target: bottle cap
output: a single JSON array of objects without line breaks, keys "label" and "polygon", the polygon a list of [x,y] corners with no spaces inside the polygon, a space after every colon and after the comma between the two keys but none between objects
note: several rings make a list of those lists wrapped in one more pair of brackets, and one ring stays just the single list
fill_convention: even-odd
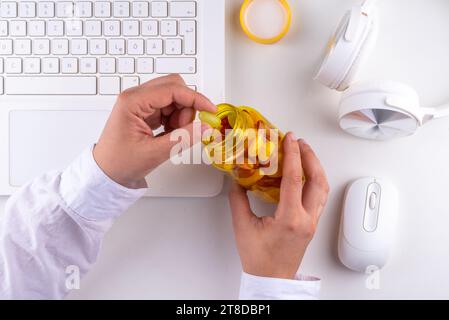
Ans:
[{"label": "bottle cap", "polygon": [[261,44],[272,44],[277,42],[286,35],[290,27],[292,14],[289,3],[285,0],[245,0],[240,11],[240,22],[243,30],[250,39]]}]

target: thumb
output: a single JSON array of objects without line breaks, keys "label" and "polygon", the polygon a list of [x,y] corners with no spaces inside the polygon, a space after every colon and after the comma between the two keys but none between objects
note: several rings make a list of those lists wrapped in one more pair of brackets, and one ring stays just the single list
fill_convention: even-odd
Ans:
[{"label": "thumb", "polygon": [[244,229],[248,226],[252,219],[257,218],[257,216],[252,212],[249,201],[248,197],[245,190],[235,182],[233,182],[229,194],[229,200],[230,208],[232,213],[232,217],[234,229],[236,231]]},{"label": "thumb", "polygon": [[195,124],[191,123],[183,127],[176,129],[171,132],[156,137],[152,137],[149,143],[150,148],[152,153],[155,153],[159,165],[166,161],[172,157],[180,157],[185,152],[190,149],[194,141],[199,141],[194,138],[194,125]]}]

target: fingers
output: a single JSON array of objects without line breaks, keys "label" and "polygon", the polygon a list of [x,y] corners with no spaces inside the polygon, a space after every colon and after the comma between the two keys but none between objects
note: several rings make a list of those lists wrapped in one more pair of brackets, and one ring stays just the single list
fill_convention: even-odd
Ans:
[{"label": "fingers", "polygon": [[305,211],[319,218],[327,201],[329,191],[329,187],[326,175],[324,169],[323,169],[319,160],[309,145],[302,140],[299,140],[299,145],[301,152],[302,163],[306,178],[306,182],[304,186],[302,202]]},{"label": "fingers", "polygon": [[168,122],[165,129],[167,130],[171,130],[186,126],[194,120],[196,115],[196,111],[193,109],[187,108],[179,110],[175,110],[170,116],[169,115]]},{"label": "fingers", "polygon": [[247,195],[246,191],[240,186],[237,183],[233,182],[229,194],[229,202],[232,214],[233,225],[235,230],[243,229],[256,217],[252,211],[250,205]]},{"label": "fingers", "polygon": [[170,76],[159,79],[153,80],[131,90],[126,91],[119,96],[120,104],[133,108],[134,113],[140,117],[145,118],[149,117],[154,114],[156,110],[174,106],[179,109],[186,108],[190,108],[201,111],[216,112],[216,106],[208,99],[203,95],[187,87],[179,76]]},{"label": "fingers", "polygon": [[280,205],[284,210],[278,210],[279,215],[285,214],[284,215],[294,214],[298,211],[291,209],[296,209],[301,205],[303,173],[302,166],[301,155],[299,145],[295,137],[291,132],[285,136],[283,147],[284,149],[283,172],[283,176],[281,184],[280,197]]},{"label": "fingers", "polygon": [[161,126],[162,122],[162,116],[160,110],[156,110],[156,111],[152,116],[145,119],[145,121],[152,130],[156,130],[157,129]]},{"label": "fingers", "polygon": [[157,159],[159,165],[171,158],[170,157],[178,155],[182,152],[188,150],[191,146],[193,142],[193,123],[189,123],[189,124],[183,127],[168,133],[162,134],[152,138],[148,141],[147,145],[149,152],[153,157]]},{"label": "fingers", "polygon": [[182,85],[186,85],[184,79],[178,74],[172,74],[165,76],[156,78],[152,80],[146,82],[141,85],[145,86],[149,86],[162,84],[169,83],[177,83]]}]

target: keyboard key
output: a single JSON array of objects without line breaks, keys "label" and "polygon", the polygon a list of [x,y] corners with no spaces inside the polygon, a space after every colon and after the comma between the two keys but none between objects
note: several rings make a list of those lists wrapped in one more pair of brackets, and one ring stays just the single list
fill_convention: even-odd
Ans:
[{"label": "keyboard key", "polygon": [[54,4],[53,2],[39,2],[38,5],[38,17],[43,18],[50,18],[54,17],[55,13],[55,9]]},{"label": "keyboard key", "polygon": [[196,17],[196,3],[192,1],[193,2],[183,1],[174,1],[170,3],[170,15],[171,17],[182,18],[191,18]]},{"label": "keyboard key", "polygon": [[154,72],[153,59],[154,58],[138,58],[137,61],[137,73],[142,74],[150,74]]},{"label": "keyboard key", "polygon": [[130,16],[130,6],[129,2],[121,1],[114,1],[113,5],[114,7],[113,11],[114,17],[119,17],[121,18]]},{"label": "keyboard key", "polygon": [[118,20],[107,20],[109,21],[104,21],[104,35],[107,36],[119,36],[120,34],[120,21]]},{"label": "keyboard key", "polygon": [[190,20],[184,20],[179,22],[179,31],[180,35],[184,37],[184,54],[189,55],[195,55],[197,52],[196,45],[197,47],[196,30],[196,21]]},{"label": "keyboard key", "polygon": [[59,59],[57,58],[43,58],[42,61],[42,69],[43,73],[48,74],[55,74],[59,73]]},{"label": "keyboard key", "polygon": [[22,36],[26,36],[26,21],[20,20],[15,20],[10,22],[10,32],[12,36],[16,36],[20,37]]},{"label": "keyboard key", "polygon": [[69,50],[69,41],[66,39],[55,39],[51,40],[51,53],[57,55],[67,55]]},{"label": "keyboard key", "polygon": [[56,5],[56,13],[57,17],[66,18],[73,17],[74,15],[74,3],[72,2],[67,1],[63,1],[61,2],[57,2]]},{"label": "keyboard key", "polygon": [[79,2],[75,2],[74,11],[74,13],[76,17],[87,18],[92,17],[93,10],[92,9],[92,2],[85,1],[81,1]]},{"label": "keyboard key", "polygon": [[131,74],[135,72],[134,58],[118,58],[118,72],[122,74]]},{"label": "keyboard key", "polygon": [[132,12],[132,16],[134,17],[141,18],[145,18],[149,16],[149,7],[148,2],[140,1],[136,1],[134,2],[133,3]]},{"label": "keyboard key", "polygon": [[163,43],[162,39],[148,39],[146,42],[147,54],[152,55],[162,55],[163,53]]},{"label": "keyboard key", "polygon": [[145,36],[157,36],[158,34],[158,21],[154,20],[145,20],[141,22],[142,31],[142,35]]},{"label": "keyboard key", "polygon": [[33,2],[20,2],[19,5],[19,17],[24,18],[32,18],[36,17],[36,4]]},{"label": "keyboard key", "polygon": [[4,94],[3,81],[4,83],[3,77],[0,77],[0,95],[3,95]]},{"label": "keyboard key", "polygon": [[127,53],[131,55],[143,55],[144,53],[144,40],[142,39],[129,39],[127,45],[128,51]]},{"label": "keyboard key", "polygon": [[118,77],[100,77],[99,80],[99,93],[103,95],[115,95],[120,93],[120,78]]},{"label": "keyboard key", "polygon": [[152,2],[151,3],[151,13],[152,17],[161,17],[163,18],[168,16],[168,3],[164,1],[154,1]]},{"label": "keyboard key", "polygon": [[3,37],[8,36],[8,21],[3,20],[1,21],[0,22],[0,37]]},{"label": "keyboard key", "polygon": [[98,17],[107,18],[111,17],[111,4],[110,2],[102,1],[95,1],[95,10],[94,8],[95,13],[95,17]]},{"label": "keyboard key", "polygon": [[86,36],[101,36],[102,32],[101,21],[99,20],[87,20],[84,25],[85,33]]},{"label": "keyboard key", "polygon": [[167,39],[165,42],[165,53],[168,55],[181,55],[182,53],[182,43],[181,39]]},{"label": "keyboard key", "polygon": [[110,39],[108,42],[108,50],[109,54],[114,55],[121,55],[125,54],[125,40],[123,39]]},{"label": "keyboard key", "polygon": [[8,1],[3,1],[1,2],[0,3],[0,17],[7,18],[13,18],[17,17],[17,4],[16,2]]},{"label": "keyboard key", "polygon": [[100,58],[99,61],[99,72],[103,74],[112,74],[116,72],[116,65],[115,58]]},{"label": "keyboard key", "polygon": [[196,58],[157,58],[155,62],[155,67],[156,73],[163,74],[170,74],[174,73],[187,74],[192,74],[196,73]]},{"label": "keyboard key", "polygon": [[66,27],[65,30],[67,36],[82,36],[83,34],[83,22],[80,20],[67,20],[65,24]]},{"label": "keyboard key", "polygon": [[0,39],[0,55],[11,55],[13,52],[13,43],[11,39]]},{"label": "keyboard key", "polygon": [[[9,74],[3,78],[5,94],[34,94],[81,94],[108,94],[113,95],[163,74],[177,73],[194,75],[197,71],[197,61],[194,57],[197,53],[197,23],[194,19],[198,14],[197,1],[167,0],[146,1],[142,0],[60,0],[56,1],[46,0],[0,0],[0,75]],[[55,89],[49,88],[53,83],[41,83],[49,78],[43,75],[57,75],[61,73],[68,75],[64,77],[55,77],[82,89],[64,89],[58,81]],[[13,88],[18,83],[22,86],[34,86],[37,88]],[[19,79],[31,79],[27,82],[21,83]],[[107,77],[96,78],[97,73]],[[83,80],[89,84],[80,85]],[[34,76],[42,73],[42,77]],[[3,88],[0,84],[0,93]]]},{"label": "keyboard key", "polygon": [[123,20],[122,27],[123,31],[122,31],[124,36],[138,36],[139,34],[139,21],[137,20],[125,20],[124,22]]},{"label": "keyboard key", "polygon": [[41,71],[40,59],[38,58],[27,58],[23,60],[23,70],[25,74],[39,74]]},{"label": "keyboard key", "polygon": [[64,22],[61,20],[51,20],[47,22],[47,32],[48,36],[63,36],[64,34]]},{"label": "keyboard key", "polygon": [[97,55],[102,55],[106,54],[106,40],[104,39],[91,39],[93,40],[89,40],[89,50],[90,54]]},{"label": "keyboard key", "polygon": [[98,59],[89,57],[90,58],[81,58],[80,61],[80,72],[84,74],[95,74],[97,71],[97,60]]},{"label": "keyboard key", "polygon": [[5,59],[5,72],[9,74],[18,74],[22,73],[22,60],[19,58],[9,58]]},{"label": "keyboard key", "polygon": [[72,39],[71,42],[70,53],[74,55],[84,55],[88,53],[87,46],[87,40],[85,39]]},{"label": "keyboard key", "polygon": [[165,20],[161,21],[161,35],[164,36],[176,36],[177,34],[177,21],[175,20]]},{"label": "keyboard key", "polygon": [[50,54],[50,40],[46,39],[36,39],[32,41],[32,50],[34,54],[41,55],[46,55]]},{"label": "keyboard key", "polygon": [[135,76],[126,76],[122,78],[122,83],[121,90],[123,91],[133,87],[139,86],[139,77]]},{"label": "keyboard key", "polygon": [[14,41],[14,54],[19,55],[30,55],[31,53],[31,40],[29,39],[18,39]]},{"label": "keyboard key", "polygon": [[27,26],[29,36],[44,36],[45,34],[45,21],[41,20],[31,20],[33,21],[28,21],[28,28]]},{"label": "keyboard key", "polygon": [[95,95],[97,92],[97,86],[96,77],[84,76],[85,77],[76,76],[56,77],[52,76],[48,77],[42,76],[34,77],[12,76],[5,79],[5,93],[11,95]]},{"label": "keyboard key", "polygon": [[74,58],[62,58],[61,61],[61,72],[63,73],[70,74],[74,74],[78,72],[78,59]]}]

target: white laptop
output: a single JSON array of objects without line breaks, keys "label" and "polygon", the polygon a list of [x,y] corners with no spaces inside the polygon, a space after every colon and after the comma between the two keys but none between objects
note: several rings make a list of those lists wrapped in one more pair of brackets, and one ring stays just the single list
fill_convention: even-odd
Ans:
[{"label": "white laptop", "polygon": [[[0,195],[8,195],[26,182],[47,171],[64,169],[77,155],[97,141],[118,94],[125,89],[169,73],[180,73],[188,84],[218,103],[224,101],[224,74],[225,52],[224,19],[225,9],[224,0],[168,1],[74,1],[46,0],[2,1],[0,3]],[[150,181],[150,196],[180,196],[205,197],[217,195],[222,189],[223,175],[212,168],[202,165],[190,165],[176,166],[168,162],[149,177]]]}]

